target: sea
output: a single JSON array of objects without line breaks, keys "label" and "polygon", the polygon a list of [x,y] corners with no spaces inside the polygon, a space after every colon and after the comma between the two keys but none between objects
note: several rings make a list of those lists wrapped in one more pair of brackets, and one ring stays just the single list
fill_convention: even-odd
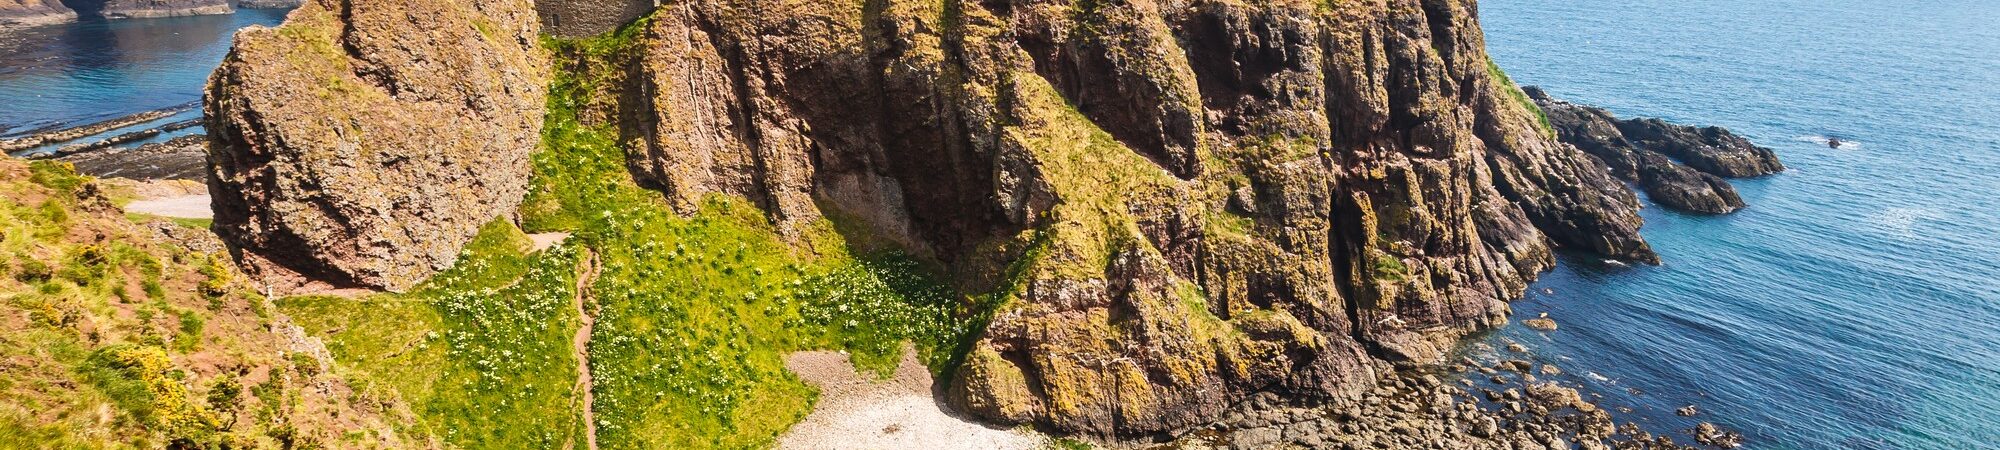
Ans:
[{"label": "sea", "polygon": [[[1777,151],[1791,168],[1783,174],[1736,182],[1751,207],[1730,216],[1693,216],[1650,206],[1644,231],[1666,262],[1660,266],[1630,266],[1572,253],[1514,306],[1520,318],[1547,314],[1560,324],[1553,333],[1512,326],[1481,337],[1496,356],[1507,343],[1525,344],[1537,360],[1563,368],[1561,380],[1582,386],[1621,418],[1657,432],[1678,433],[1706,420],[1742,432],[1753,449],[2000,449],[2000,2],[1989,0],[1484,0],[1479,7],[1491,55],[1520,83],[1541,86],[1562,99],[1604,107],[1624,117],[1658,117],[1682,123],[1725,126]],[[0,32],[0,138],[44,128],[79,125],[195,101],[236,29],[281,22],[283,11],[245,10],[233,15],[90,22]],[[1673,412],[1690,404],[1699,412],[1691,418]],[[192,112],[136,128],[193,117]],[[1847,143],[1837,150],[1825,144],[1835,138]]]},{"label": "sea", "polygon": [[[5,30],[0,30],[0,138],[11,138],[34,132],[91,124],[141,112],[163,109],[200,101],[206,78],[226,55],[234,32],[251,25],[275,25],[283,21],[286,10],[244,9],[232,14],[150,19],[106,20],[92,19],[74,23]],[[200,117],[199,109],[73,142],[90,142],[103,137]],[[180,135],[203,132],[199,126],[133,144],[161,141]]]},{"label": "sea", "polygon": [[[1483,0],[1479,10],[1491,56],[1520,84],[1542,86],[1558,98],[1607,108],[1621,117],[1658,117],[1681,123],[1724,126],[1778,152],[1790,169],[1779,175],[1736,182],[1750,208],[1728,216],[1692,216],[1649,205],[1644,233],[1666,261],[1661,267],[1629,266],[1571,254],[1514,307],[1518,318],[1548,313],[1560,326],[1547,334],[1515,325],[1488,337],[1490,346],[1518,340],[1614,405],[1634,408],[1631,418],[1654,430],[1681,431],[1705,420],[1744,432],[1748,449],[2000,449],[2000,2],[1989,0]],[[1680,418],[1674,410],[1695,404],[1698,415]],[[1836,138],[1846,143],[1837,150],[1825,144]]]}]

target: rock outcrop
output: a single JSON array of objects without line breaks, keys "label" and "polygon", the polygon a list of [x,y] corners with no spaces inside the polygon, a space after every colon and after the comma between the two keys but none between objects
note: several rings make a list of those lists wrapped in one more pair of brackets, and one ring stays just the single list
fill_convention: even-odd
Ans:
[{"label": "rock outcrop", "polygon": [[107,19],[153,18],[221,14],[229,14],[234,12],[231,0],[106,0],[101,2],[78,2],[79,6],[88,3],[89,7],[78,6],[78,13],[87,17],[101,17]]},{"label": "rock outcrop", "polygon": [[286,9],[300,7],[304,2],[304,0],[237,0],[235,3],[236,8],[243,9]]},{"label": "rock outcrop", "polygon": [[0,0],[0,29],[73,22],[78,19],[78,14],[58,0]]},{"label": "rock outcrop", "polygon": [[1305,397],[1339,397],[1365,391],[1392,365],[1434,363],[1465,333],[1506,322],[1507,306],[1564,246],[1642,262],[1658,260],[1639,234],[1638,200],[1592,156],[1543,134],[1519,92],[1491,72],[1471,0],[1346,3],[1118,0],[875,1],[869,2],[706,0],[671,3],[655,14],[634,52],[613,59],[624,89],[603,94],[598,116],[623,130],[634,176],[685,213],[708,194],[751,198],[788,234],[823,216],[854,217],[880,234],[951,266],[962,287],[1003,299],[988,328],[959,367],[947,395],[960,409],[992,420],[1104,435],[1173,433],[1214,421],[1224,408],[1258,391]]},{"label": "rock outcrop", "polygon": [[473,0],[406,2],[397,0],[316,0],[300,7],[281,28],[245,30],[210,82],[206,103],[210,141],[209,177],[216,210],[215,228],[251,273],[273,283],[294,274],[335,285],[405,290],[448,265],[483,224],[513,212],[522,199],[530,172],[529,155],[539,144],[547,79],[547,59],[538,48],[538,26],[532,5],[526,0]]},{"label": "rock outcrop", "polygon": [[537,0],[535,4],[544,32],[558,37],[584,37],[607,33],[641,18],[660,4],[659,0]]},{"label": "rock outcrop", "polygon": [[1654,201],[1674,209],[1707,214],[1727,214],[1747,207],[1736,191],[1725,179],[1768,175],[1784,171],[1783,165],[1770,149],[1759,147],[1721,127],[1698,128],[1676,125],[1657,119],[1619,120],[1607,111],[1554,99],[1539,89],[1529,87],[1525,91],[1544,111],[1561,139],[1599,158],[1620,178],[1640,184]]}]

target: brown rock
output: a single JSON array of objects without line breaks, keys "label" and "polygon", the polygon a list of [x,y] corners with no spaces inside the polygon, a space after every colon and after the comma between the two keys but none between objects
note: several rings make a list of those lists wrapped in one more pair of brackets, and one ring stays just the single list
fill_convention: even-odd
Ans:
[{"label": "brown rock", "polygon": [[1531,328],[1543,331],[1555,331],[1558,327],[1557,323],[1552,319],[1544,318],[1522,320],[1522,324]]},{"label": "brown rock", "polygon": [[59,0],[0,0],[0,29],[74,22],[78,17],[77,13]]},{"label": "brown rock", "polygon": [[[253,275],[272,281],[295,274],[337,285],[405,290],[453,263],[460,249],[485,222],[511,214],[524,194],[529,173],[528,156],[539,144],[547,76],[547,59],[538,51],[536,19],[528,1],[462,1],[318,0],[295,11],[280,29],[251,29],[239,33],[236,44],[210,82],[206,104],[210,140],[209,171],[216,209],[215,229]],[[465,26],[476,21],[492,27]]]}]

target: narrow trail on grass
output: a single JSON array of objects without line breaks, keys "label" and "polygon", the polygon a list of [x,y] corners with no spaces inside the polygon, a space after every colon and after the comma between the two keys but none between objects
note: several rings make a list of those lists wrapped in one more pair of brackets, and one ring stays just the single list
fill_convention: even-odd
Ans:
[{"label": "narrow trail on grass", "polygon": [[585,426],[585,437],[586,450],[598,450],[597,433],[597,421],[594,414],[594,383],[591,371],[589,348],[597,316],[594,305],[594,297],[590,291],[590,287],[601,272],[597,252],[584,247],[573,299],[573,305],[578,312],[581,323],[572,341],[572,348],[577,361],[577,388],[581,393],[581,411]]}]

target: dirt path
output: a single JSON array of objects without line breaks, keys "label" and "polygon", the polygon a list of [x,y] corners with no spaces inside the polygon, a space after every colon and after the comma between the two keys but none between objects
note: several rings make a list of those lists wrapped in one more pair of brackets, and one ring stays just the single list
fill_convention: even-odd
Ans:
[{"label": "dirt path", "polygon": [[528,235],[531,245],[529,252],[531,253],[544,251],[567,240],[571,235],[571,233],[565,232],[552,232],[550,233],[541,233]]},{"label": "dirt path", "polygon": [[819,388],[821,395],[814,411],[779,438],[778,448],[789,449],[1032,449],[1042,445],[1044,439],[1027,433],[996,429],[950,415],[933,395],[933,380],[930,373],[916,358],[914,348],[905,348],[904,357],[892,380],[878,380],[871,374],[858,373],[845,353],[833,352],[801,352],[788,356],[786,366],[803,380]]},{"label": "dirt path", "polygon": [[576,387],[581,394],[581,410],[586,429],[585,441],[587,450],[598,450],[597,435],[598,427],[594,412],[594,383],[590,366],[589,346],[597,317],[597,313],[590,287],[599,274],[600,269],[597,254],[586,247],[579,272],[573,303],[579,315],[581,323],[572,341],[572,347],[577,363],[577,374]]},{"label": "dirt path", "polygon": [[212,219],[211,197],[207,195],[195,195],[135,201],[125,206],[125,211],[132,213],[153,215],[171,218],[190,219]]}]

